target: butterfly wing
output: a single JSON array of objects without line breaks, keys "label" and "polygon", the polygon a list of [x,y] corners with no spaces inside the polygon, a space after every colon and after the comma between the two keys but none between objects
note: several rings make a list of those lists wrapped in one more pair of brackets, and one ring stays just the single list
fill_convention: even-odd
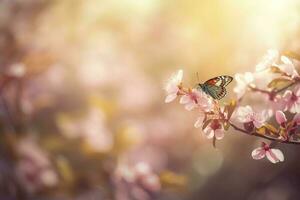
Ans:
[{"label": "butterfly wing", "polygon": [[203,84],[203,86],[204,92],[205,92],[215,99],[222,99],[226,94],[227,93],[225,87],[226,86],[234,79],[230,76],[220,76],[210,79]]},{"label": "butterfly wing", "polygon": [[223,98],[226,94],[227,93],[225,87],[218,86],[214,85],[204,85],[204,92],[205,92],[215,99],[218,99],[219,100]]},{"label": "butterfly wing", "polygon": [[224,75],[222,76],[215,77],[213,78],[208,80],[203,84],[210,85],[214,85],[218,86],[223,87],[227,86],[233,79],[233,77]]}]

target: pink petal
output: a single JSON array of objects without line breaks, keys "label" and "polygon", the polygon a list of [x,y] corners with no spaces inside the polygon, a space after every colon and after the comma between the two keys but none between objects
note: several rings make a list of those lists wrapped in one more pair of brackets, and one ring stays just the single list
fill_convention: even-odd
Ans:
[{"label": "pink petal", "polygon": [[195,128],[198,128],[202,126],[204,118],[205,117],[203,113],[201,113],[201,114],[198,118],[194,125]]},{"label": "pink petal", "polygon": [[177,93],[178,91],[178,87],[176,83],[170,82],[168,83],[167,84],[165,88],[165,90],[166,90],[168,94],[173,93]]},{"label": "pink petal", "polygon": [[189,111],[190,111],[196,107],[198,105],[192,102],[189,102],[191,103],[187,103],[185,106],[185,109]]},{"label": "pink petal", "polygon": [[264,158],[266,153],[263,147],[259,147],[255,149],[251,152],[253,153],[251,154],[253,159],[258,160]]},{"label": "pink petal", "polygon": [[300,111],[300,104],[299,104],[296,102],[292,104],[289,110],[290,110],[291,113],[299,113]]},{"label": "pink petal", "polygon": [[214,132],[216,139],[220,140],[221,139],[224,137],[224,133],[222,129],[218,129],[214,131]]},{"label": "pink petal", "polygon": [[266,155],[270,162],[275,163],[279,162],[283,162],[284,160],[284,156],[282,152],[280,151],[282,150],[276,149],[271,149],[267,151],[266,150]]},{"label": "pink petal", "polygon": [[295,95],[299,97],[300,97],[300,86],[296,86],[294,90]]},{"label": "pink petal", "polygon": [[213,138],[214,134],[213,128],[212,130],[210,127],[206,127],[208,128],[205,128],[203,132],[205,136],[209,139]]},{"label": "pink petal", "polygon": [[279,124],[285,123],[287,120],[285,114],[281,111],[276,111],[276,115],[275,116],[278,123]]},{"label": "pink petal", "polygon": [[253,122],[253,123],[256,128],[260,128],[263,124],[262,122],[256,120],[254,121]]},{"label": "pink petal", "polygon": [[165,99],[165,103],[169,103],[176,99],[177,95],[176,93],[172,93],[174,94],[169,94]]},{"label": "pink petal", "polygon": [[180,100],[180,104],[185,104],[190,102],[191,100],[189,96],[187,95],[185,95],[181,97]]},{"label": "pink petal", "polygon": [[183,78],[183,70],[180,69],[180,71],[179,69],[176,75],[176,78],[175,78],[179,84],[182,80]]},{"label": "pink petal", "polygon": [[289,90],[285,91],[285,92],[283,96],[283,98],[285,101],[289,101],[292,95],[292,91]]},{"label": "pink petal", "polygon": [[253,120],[249,117],[252,115],[253,115],[253,111],[251,107],[248,105],[243,107],[242,106],[237,109],[237,118],[239,122],[244,123],[252,121]]},{"label": "pink petal", "polygon": [[300,113],[298,113],[294,116],[293,121],[296,122],[298,124],[300,124]]}]

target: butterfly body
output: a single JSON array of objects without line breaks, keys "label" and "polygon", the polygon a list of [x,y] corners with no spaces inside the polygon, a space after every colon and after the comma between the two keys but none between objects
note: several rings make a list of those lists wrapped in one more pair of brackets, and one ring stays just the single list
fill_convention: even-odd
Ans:
[{"label": "butterfly body", "polygon": [[218,100],[223,98],[226,94],[227,93],[225,87],[234,79],[230,76],[219,76],[208,80],[204,83],[203,84],[199,83],[197,86],[199,90],[200,89],[204,92],[209,95],[213,98]]}]

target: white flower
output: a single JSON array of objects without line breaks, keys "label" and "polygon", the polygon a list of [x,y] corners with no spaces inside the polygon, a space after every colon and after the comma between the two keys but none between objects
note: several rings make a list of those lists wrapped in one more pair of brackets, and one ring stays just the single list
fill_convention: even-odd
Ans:
[{"label": "white flower", "polygon": [[276,65],[277,67],[288,75],[292,77],[292,78],[299,77],[299,75],[295,68],[295,67],[293,63],[289,58],[285,56],[281,56],[281,62],[282,60],[283,64]]},{"label": "white flower", "polygon": [[235,114],[235,115],[239,122],[243,123],[247,123],[252,122],[253,124],[256,128],[260,128],[264,123],[267,119],[268,117],[266,113],[264,111],[260,113],[256,112],[254,112],[251,106],[248,105],[243,107],[242,106],[238,108]]},{"label": "white flower", "polygon": [[272,66],[277,60],[279,56],[279,52],[276,50],[271,49],[269,50],[268,50],[266,55],[262,58],[262,61],[258,64],[256,66],[256,70],[257,72],[265,70]]},{"label": "white flower", "polygon": [[243,74],[238,73],[236,74],[235,75],[235,79],[237,82],[237,84],[233,90],[234,90],[234,91],[237,95],[238,99],[242,97],[246,91],[249,84],[253,82],[254,81],[254,77],[252,73],[248,72],[247,72]]},{"label": "white flower", "polygon": [[167,103],[171,102],[176,98],[178,94],[179,88],[178,86],[182,83],[183,74],[183,70],[178,70],[178,72],[172,75],[170,79],[168,81],[166,85],[165,89],[167,93],[167,97],[165,99],[165,103]]},{"label": "white flower", "polygon": [[274,163],[283,162],[284,160],[284,156],[280,149],[276,149],[270,148],[268,144],[262,143],[262,146],[257,148],[252,151],[252,155],[253,159],[258,160],[264,158],[266,156],[270,162]]}]

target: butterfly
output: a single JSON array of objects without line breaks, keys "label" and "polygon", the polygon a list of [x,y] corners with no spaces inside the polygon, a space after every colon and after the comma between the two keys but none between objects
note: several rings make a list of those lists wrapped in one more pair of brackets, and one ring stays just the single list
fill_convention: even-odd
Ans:
[{"label": "butterfly", "polygon": [[217,99],[219,100],[223,98],[226,94],[227,93],[225,87],[234,79],[230,76],[222,75],[224,76],[218,76],[208,80],[202,84],[201,83],[197,84],[197,88],[202,90],[204,92],[212,97],[212,98]]}]

